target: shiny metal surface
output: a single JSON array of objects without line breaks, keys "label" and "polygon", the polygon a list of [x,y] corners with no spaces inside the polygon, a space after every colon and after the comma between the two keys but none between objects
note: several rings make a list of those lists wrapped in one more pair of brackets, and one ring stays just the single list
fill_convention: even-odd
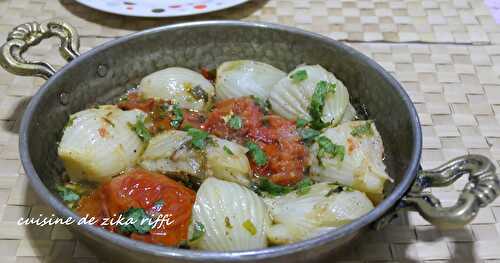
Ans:
[{"label": "shiny metal surface", "polygon": [[[500,183],[494,164],[486,157],[479,155],[465,155],[452,160],[434,169],[421,171],[417,176],[416,180],[408,194],[402,199],[408,206],[418,211],[426,220],[439,227],[446,228],[461,227],[473,220],[481,207],[484,207],[494,201],[500,193]],[[430,187],[444,187],[453,184],[456,180],[468,174],[468,181],[454,206],[448,207],[442,207],[441,202],[430,193],[424,193],[423,190]]]},{"label": "shiny metal surface", "polygon": [[55,36],[59,38],[61,42],[59,51],[62,57],[68,61],[75,59],[79,54],[79,39],[78,34],[72,26],[63,21],[55,20],[42,23],[33,22],[20,25],[13,29],[9,34],[7,38],[7,42],[1,47],[0,64],[3,68],[16,75],[37,76],[47,79],[55,74],[56,70],[48,63],[37,61],[28,61],[23,58],[23,53],[31,47],[36,45],[45,39]]},{"label": "shiny metal surface", "polygon": [[[224,61],[238,59],[253,59],[265,62],[287,71],[301,63],[320,64],[337,75],[348,87],[352,100],[367,106],[370,118],[374,119],[384,141],[387,170],[396,182],[386,189],[386,197],[373,211],[347,225],[312,239],[293,244],[252,251],[218,253],[203,251],[195,251],[151,245],[132,240],[89,225],[76,225],[70,226],[84,242],[105,258],[127,262],[182,262],[207,261],[230,262],[238,261],[281,262],[307,262],[327,258],[339,246],[349,242],[362,230],[402,204],[409,204],[440,225],[445,225],[447,215],[458,216],[453,225],[463,224],[475,215],[477,208],[491,200],[498,192],[491,180],[491,171],[484,157],[469,158],[420,174],[416,182],[422,143],[419,120],[410,99],[396,80],[371,59],[337,41],[312,33],[280,25],[234,21],[205,21],[166,26],[144,31],[109,42],[78,57],[78,38],[72,27],[62,22],[31,23],[18,27],[3,47],[0,60],[3,67],[15,74],[40,76],[49,79],[34,96],[30,102],[21,123],[20,142],[21,160],[33,188],[60,216],[79,218],[54,195],[54,185],[65,172],[56,154],[56,144],[69,115],[97,103],[107,103],[117,98],[130,86],[130,80],[135,80],[159,69],[171,66],[181,66],[195,69],[201,66],[213,67]],[[466,171],[473,174],[470,185],[466,188],[455,213],[443,212],[434,199],[421,193],[422,187],[428,187],[421,182],[432,182],[436,186],[444,182],[451,182]],[[21,54],[29,47],[52,35],[62,38],[61,53],[68,59],[75,59],[58,72],[43,62],[30,63],[23,60]],[[66,103],[56,103],[63,93]],[[405,196],[414,182],[412,190]]]}]

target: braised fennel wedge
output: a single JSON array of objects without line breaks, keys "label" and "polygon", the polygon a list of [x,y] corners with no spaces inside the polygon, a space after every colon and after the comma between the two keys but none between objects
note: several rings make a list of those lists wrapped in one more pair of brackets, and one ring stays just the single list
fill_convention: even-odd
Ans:
[{"label": "braised fennel wedge", "polygon": [[188,69],[177,67],[172,67],[155,72],[143,78],[139,86],[139,91],[147,98],[159,98],[176,102],[182,108],[194,110],[202,110],[210,105],[212,99],[215,93],[213,85],[199,73]]},{"label": "braised fennel wedge", "polygon": [[172,176],[176,176],[187,181],[191,177],[197,181],[201,182],[208,177],[214,177],[248,186],[250,183],[250,175],[251,171],[249,162],[246,155],[247,149],[239,144],[212,136],[208,136],[204,139],[206,142],[201,143],[199,134],[205,132],[201,131],[193,134],[189,132],[177,130],[170,130],[159,134],[152,138],[140,160],[140,165],[147,170],[168,174]]},{"label": "braised fennel wedge", "polygon": [[260,62],[248,60],[226,61],[217,68],[216,91],[217,99],[223,99],[236,98],[246,96],[254,96],[263,100],[267,99],[272,88],[278,81],[286,76],[286,74],[280,70],[270,65]]},{"label": "braised fennel wedge", "polygon": [[311,148],[310,157],[312,164],[310,172],[313,179],[322,182],[338,182],[352,187],[360,191],[376,194],[382,194],[385,180],[392,180],[385,171],[385,166],[383,162],[383,145],[381,137],[372,121],[355,121],[344,123],[334,128],[330,128],[325,130],[316,142]]},{"label": "braised fennel wedge", "polygon": [[355,190],[351,188],[332,183],[319,183],[311,186],[311,190],[304,194],[297,191],[291,192],[283,196],[263,199],[267,205],[273,220],[273,224],[267,233],[269,241],[275,244],[286,244],[308,239],[325,232],[339,227],[346,224],[367,213],[373,209],[373,205],[364,193]]},{"label": "braised fennel wedge", "polygon": [[144,113],[138,110],[124,111],[115,106],[109,105],[105,105],[78,112],[70,116],[58,148],[58,153],[63,163],[70,178],[75,181],[85,180],[99,182],[105,181],[116,175],[125,169],[133,166],[143,150],[143,142],[134,128],[144,120]]},{"label": "braised fennel wedge", "polygon": [[341,121],[344,113],[349,102],[349,95],[347,90],[343,83],[332,74],[319,65],[302,65],[293,70],[288,76],[280,80],[272,89],[270,95],[270,101],[273,109],[277,114],[290,119],[300,118],[310,120],[314,123],[317,128],[322,128],[331,125],[336,125]]},{"label": "braised fennel wedge", "polygon": [[[267,209],[263,201],[258,195],[246,188],[234,183],[212,178],[208,178],[203,183],[197,193],[196,201],[193,208],[192,225],[190,229],[190,245],[196,248],[219,251],[233,251],[263,248],[267,246],[266,231],[269,229],[271,220],[268,214]],[[200,235],[196,234],[202,225],[204,229],[204,234]]]}]

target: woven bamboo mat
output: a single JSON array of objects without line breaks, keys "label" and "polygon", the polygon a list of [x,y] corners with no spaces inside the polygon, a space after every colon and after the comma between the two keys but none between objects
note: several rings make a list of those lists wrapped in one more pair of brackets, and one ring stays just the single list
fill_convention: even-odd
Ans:
[{"label": "woven bamboo mat", "polygon": [[[300,27],[343,40],[377,61],[400,81],[412,98],[421,119],[424,137],[423,168],[431,168],[457,156],[469,153],[485,154],[500,164],[500,44],[500,25],[496,25],[488,10],[480,0],[448,0],[408,1],[384,0],[373,1],[293,0],[259,0],[222,12],[195,18],[185,18],[181,20],[223,18],[269,21]],[[18,227],[16,222],[20,217],[50,215],[51,211],[40,203],[29,188],[18,157],[18,129],[20,117],[29,98],[44,81],[38,79],[13,76],[0,69],[0,262],[99,262],[90,251],[74,240],[71,234],[62,227]],[[400,218],[380,232],[370,232],[360,241],[337,256],[337,260],[356,262],[380,261],[439,262],[500,262],[500,199],[490,206],[482,210],[471,224],[460,230],[437,230],[414,212]],[[13,26],[27,21],[60,18],[73,24],[83,36],[81,50],[85,51],[113,37],[151,27],[175,22],[180,20],[153,20],[125,18],[94,11],[67,0],[0,0],[0,39],[4,39]],[[57,58],[56,41],[46,41],[30,53],[32,57],[50,61],[57,65],[64,64]],[[446,204],[453,204],[466,181],[461,179],[457,185],[432,191]]]}]

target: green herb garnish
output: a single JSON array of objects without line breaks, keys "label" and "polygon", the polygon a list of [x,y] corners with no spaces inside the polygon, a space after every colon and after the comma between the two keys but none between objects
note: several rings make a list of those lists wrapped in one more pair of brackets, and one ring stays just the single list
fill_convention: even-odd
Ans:
[{"label": "green herb garnish", "polygon": [[230,149],[226,146],[224,144],[223,149],[226,153],[230,155],[234,155],[234,153],[230,150],[232,149]]},{"label": "green herb garnish", "polygon": [[69,204],[76,202],[80,200],[80,195],[71,189],[65,186],[61,185],[57,185],[56,188],[56,189],[58,193],[61,197],[65,203],[71,203]]},{"label": "green herb garnish", "polygon": [[201,222],[196,221],[193,225],[193,233],[191,238],[189,241],[189,242],[193,242],[201,238],[202,238],[205,233],[206,232],[205,227]]},{"label": "green herb garnish", "polygon": [[210,139],[209,137],[209,133],[206,132],[196,128],[189,128],[187,131],[188,135],[193,139],[190,140],[191,146],[199,150],[201,150],[205,149]]},{"label": "green herb garnish", "polygon": [[299,83],[308,78],[308,75],[306,70],[301,70],[297,71],[291,75],[290,74],[290,79],[291,77],[293,83],[295,84]]},{"label": "green herb garnish", "polygon": [[311,179],[307,178],[299,182],[296,187],[297,187],[296,194],[300,196],[307,194],[311,189],[312,184],[313,186],[313,182]]},{"label": "green herb garnish", "polygon": [[233,129],[237,130],[242,128],[243,127],[243,123],[242,118],[236,115],[232,115],[229,119],[228,122],[228,126]]},{"label": "green herb garnish", "polygon": [[145,126],[144,119],[139,116],[138,115],[136,123],[134,125],[130,125],[131,128],[138,136],[143,142],[148,142],[152,137],[148,130]]},{"label": "green herb garnish", "polygon": [[257,186],[258,190],[266,192],[273,196],[277,196],[286,194],[294,190],[292,189],[294,188],[287,186],[282,186],[274,183],[269,180],[270,179],[265,178],[261,178],[260,182]]},{"label": "green herb garnish", "polygon": [[317,83],[317,84],[311,99],[311,102],[308,109],[309,113],[312,118],[311,127],[319,130],[329,125],[323,122],[321,118],[322,116],[326,98],[329,93],[335,93],[336,88],[336,84],[330,83],[325,81],[321,81]]},{"label": "green herb garnish", "polygon": [[307,144],[314,142],[315,138],[321,134],[319,131],[309,128],[298,128],[297,131],[303,142]]},{"label": "green herb garnish", "polygon": [[264,100],[260,98],[253,95],[251,95],[251,97],[256,105],[259,107],[264,114],[268,114],[269,113],[271,109],[271,105],[269,101],[270,100]]},{"label": "green herb garnish", "polygon": [[296,127],[298,128],[302,128],[306,126],[309,122],[308,120],[300,118],[299,117],[296,121]]},{"label": "green herb garnish", "polygon": [[182,123],[184,118],[182,109],[176,104],[174,104],[172,108],[172,112],[174,116],[170,122],[170,125],[176,129],[180,127]]},{"label": "green herb garnish", "polygon": [[351,134],[352,136],[357,137],[361,137],[365,136],[369,137],[375,135],[371,126],[373,122],[374,121],[366,121],[365,123],[356,127],[352,129]]},{"label": "green herb garnish", "polygon": [[306,178],[301,181],[294,186],[284,186],[276,184],[272,182],[267,178],[261,178],[258,184],[253,184],[251,187],[252,190],[262,196],[262,192],[265,192],[272,196],[278,196],[287,194],[295,190],[297,195],[301,196],[307,194],[311,190],[311,186],[315,183],[310,179]]},{"label": "green herb garnish", "polygon": [[345,153],[345,148],[343,145],[339,145],[335,144],[328,138],[324,136],[319,136],[321,137],[317,137],[316,141],[318,144],[319,148],[317,156],[319,161],[319,158],[328,157],[333,158],[337,158],[341,161],[343,161]]},{"label": "green herb garnish", "polygon": [[245,144],[245,148],[246,146],[249,150],[249,153],[251,156],[254,162],[259,166],[263,166],[267,164],[268,160],[268,159],[266,155],[263,150],[259,147],[259,145],[253,142],[249,141],[248,140]]},{"label": "green herb garnish", "polygon": [[245,221],[244,221],[242,225],[252,236],[256,235],[257,231],[257,230],[254,224],[248,219]]},{"label": "green herb garnish", "polygon": [[126,224],[118,225],[118,229],[121,233],[128,234],[134,233],[145,234],[150,232],[152,228],[152,224],[150,224],[150,217],[146,213],[144,209],[140,208],[129,208],[126,212],[122,213],[122,215],[125,221],[130,221]]}]

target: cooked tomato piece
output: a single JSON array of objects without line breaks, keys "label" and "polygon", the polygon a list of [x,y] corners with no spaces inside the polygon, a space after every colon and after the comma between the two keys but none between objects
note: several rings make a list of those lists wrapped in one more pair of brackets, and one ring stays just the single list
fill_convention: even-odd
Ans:
[{"label": "cooked tomato piece", "polygon": [[[163,175],[146,171],[141,169],[133,169],[122,175],[114,178],[110,181],[102,185],[94,192],[80,201],[77,211],[82,217],[87,214],[96,218],[100,218],[102,224],[102,218],[118,218],[119,215],[131,208],[142,208],[150,216],[158,216],[160,214],[169,219],[169,223],[158,224],[147,234],[132,233],[131,238],[151,243],[160,244],[171,246],[178,245],[183,241],[187,239],[189,222],[195,199],[195,192],[181,184]],[[105,227],[111,231],[118,231],[117,227]]]},{"label": "cooked tomato piece", "polygon": [[124,110],[128,110],[137,109],[147,113],[152,122],[152,124],[149,130],[153,135],[162,131],[171,129],[171,113],[166,110],[168,110],[169,102],[161,99],[154,99],[150,98],[146,99],[138,92],[132,92],[128,94],[126,99],[118,103],[119,107]]},{"label": "cooked tomato piece", "polygon": [[129,94],[128,92],[126,99],[121,101],[118,103],[118,107],[124,110],[127,110],[138,109],[144,112],[152,112],[157,104],[155,100],[151,98],[147,99],[143,98],[139,92],[130,92]]},{"label": "cooked tomato piece", "polygon": [[[209,113],[207,121],[205,125],[205,129],[216,136],[228,139],[234,139],[240,142],[242,142],[249,131],[256,129],[261,126],[260,122],[264,116],[260,109],[250,97],[243,97],[243,98],[223,100],[215,104],[213,110]],[[242,128],[238,129],[234,129],[229,126],[228,121],[233,115],[242,119]]]},{"label": "cooked tomato piece", "polygon": [[[256,130],[251,131],[248,136],[258,142],[268,159],[268,163],[265,167],[267,170],[265,170],[258,173],[262,175],[268,175],[273,183],[284,185],[293,185],[302,179],[307,159],[308,151],[301,141],[300,137],[297,133],[295,123],[276,115],[270,115],[265,117],[262,127]],[[271,143],[266,143],[270,141]]]},{"label": "cooked tomato piece", "polygon": [[[302,179],[307,161],[308,151],[301,141],[296,129],[295,123],[280,116],[274,115],[265,115],[252,98],[248,97],[234,99],[229,99],[218,102],[214,107],[213,111],[208,115],[208,119],[204,127],[208,131],[213,134],[220,137],[236,141],[242,144],[249,140],[257,143],[266,155],[268,160],[267,164],[263,166],[258,166],[250,157],[252,169],[256,175],[269,177],[272,182],[282,185],[293,185]],[[235,129],[230,127],[227,120],[232,116],[237,116],[242,119],[243,125],[240,129]]]},{"label": "cooked tomato piece", "polygon": [[86,215],[89,215],[89,218],[93,217],[100,220],[96,223],[98,224],[102,223],[101,222],[100,219],[105,216],[106,211],[105,211],[104,207],[101,202],[102,198],[101,197],[101,191],[97,190],[95,190],[90,194],[81,198],[78,204],[77,211],[77,213],[83,217]]},{"label": "cooked tomato piece", "polygon": [[[144,99],[139,92],[132,92],[128,94],[126,99],[118,104],[121,109],[126,110],[138,109],[148,114],[149,117],[152,121],[152,126],[148,129],[153,135],[165,130],[172,129],[172,120],[176,119],[175,113],[169,110],[171,107],[171,102],[160,99]],[[179,129],[190,127],[201,128],[205,121],[205,116],[201,113],[190,111],[182,108],[183,118],[180,127],[173,127]]]}]

